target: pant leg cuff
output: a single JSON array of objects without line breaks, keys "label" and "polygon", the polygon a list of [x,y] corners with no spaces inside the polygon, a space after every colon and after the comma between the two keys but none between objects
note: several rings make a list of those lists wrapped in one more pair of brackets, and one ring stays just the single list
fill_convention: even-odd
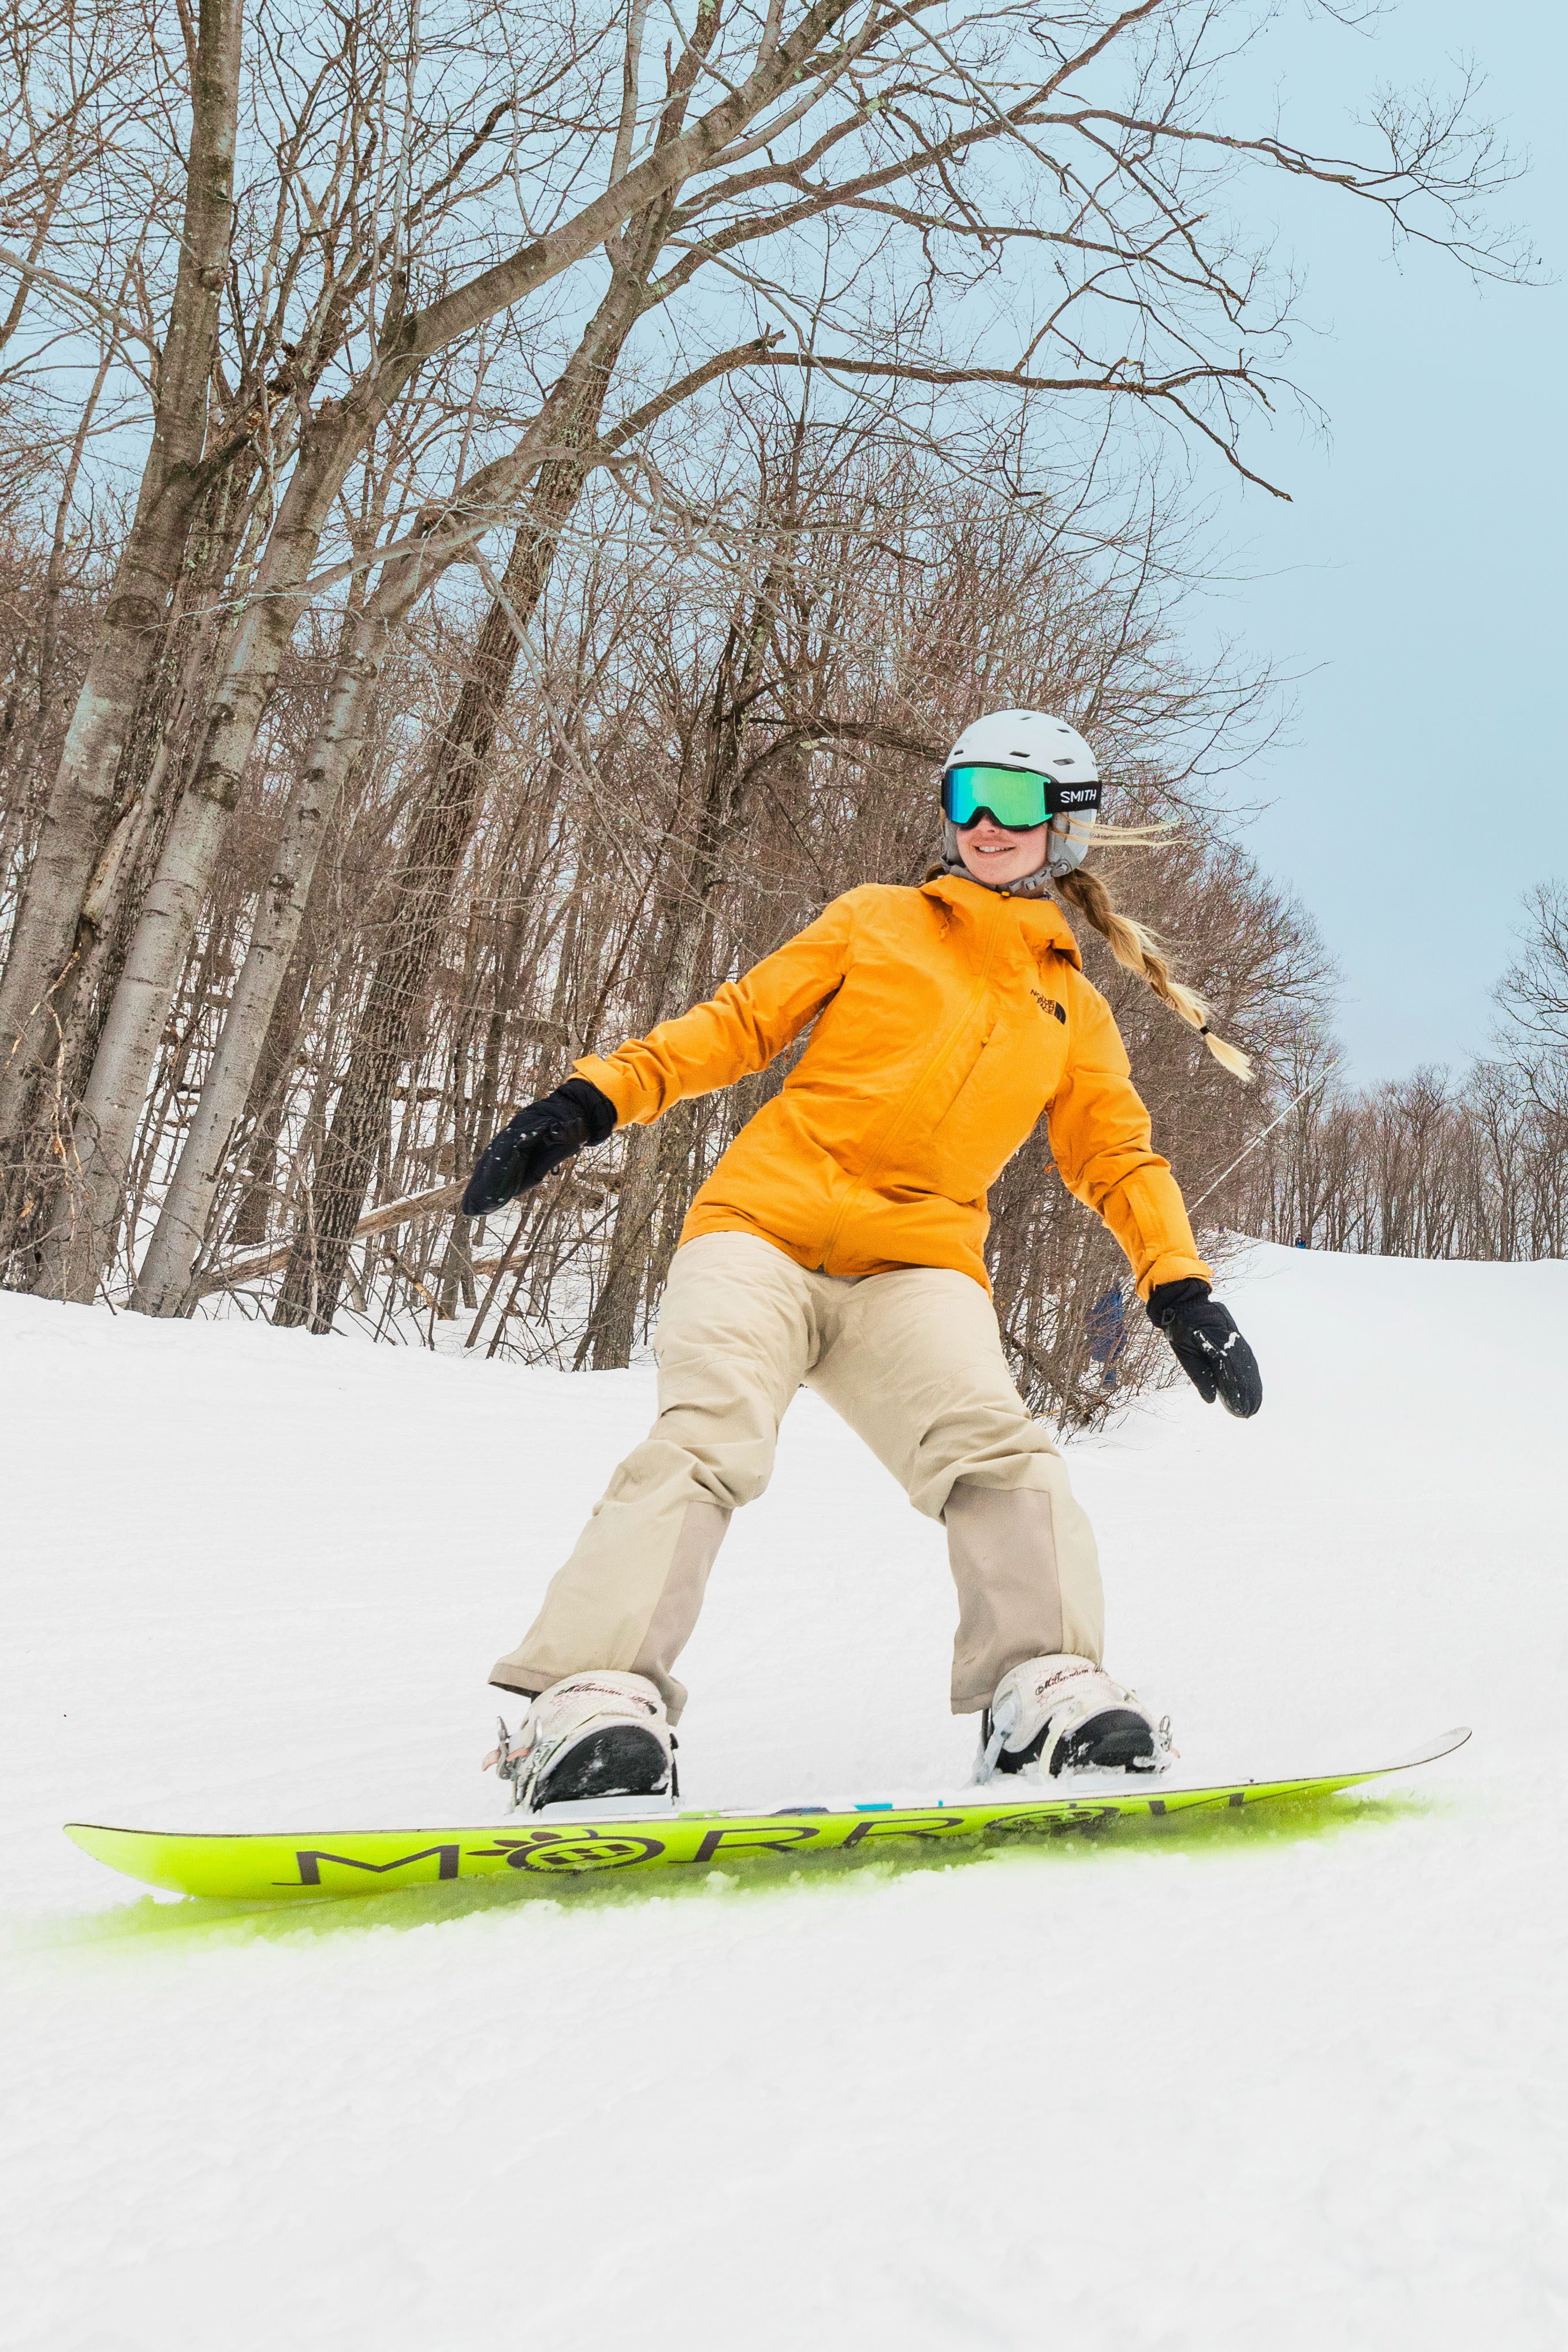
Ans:
[{"label": "pant leg cuff", "polygon": [[490,1686],[530,1698],[537,1696],[550,1685],[549,1678],[541,1676],[524,1668],[515,1667],[503,1661],[493,1670],[489,1679]]}]

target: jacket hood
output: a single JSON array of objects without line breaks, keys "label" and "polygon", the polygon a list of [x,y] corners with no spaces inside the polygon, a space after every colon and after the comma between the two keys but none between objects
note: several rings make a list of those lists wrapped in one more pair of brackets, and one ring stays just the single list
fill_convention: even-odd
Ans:
[{"label": "jacket hood", "polygon": [[1080,971],[1083,961],[1075,935],[1057,903],[1045,898],[1018,896],[1004,889],[988,887],[970,878],[940,874],[920,886],[922,894],[946,903],[958,912],[976,919],[1001,899],[1014,908],[1022,936],[1032,950],[1051,949],[1060,954]]}]

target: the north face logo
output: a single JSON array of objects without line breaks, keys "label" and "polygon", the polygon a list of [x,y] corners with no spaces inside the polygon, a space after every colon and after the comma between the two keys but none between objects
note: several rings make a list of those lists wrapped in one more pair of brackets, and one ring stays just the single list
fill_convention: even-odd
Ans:
[{"label": "the north face logo", "polygon": [[1030,992],[1042,1011],[1053,1016],[1065,1025],[1067,1018],[1064,1007],[1059,1003],[1049,998],[1040,990],[1031,988]]}]

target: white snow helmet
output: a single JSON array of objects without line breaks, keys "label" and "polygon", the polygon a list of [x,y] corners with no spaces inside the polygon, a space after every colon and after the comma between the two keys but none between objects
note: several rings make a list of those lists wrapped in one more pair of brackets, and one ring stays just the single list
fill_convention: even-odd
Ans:
[{"label": "white snow helmet", "polygon": [[[1046,872],[1052,879],[1067,875],[1081,864],[1089,845],[1088,836],[1100,803],[1100,782],[1094,756],[1085,740],[1070,725],[1051,714],[1029,710],[1009,710],[989,714],[966,728],[944,764],[944,811],[951,822],[954,772],[979,768],[1009,771],[1042,780],[1045,789],[1040,806],[1052,820]],[[983,787],[973,795],[987,806]],[[1009,821],[999,810],[992,810],[1001,823]]]}]

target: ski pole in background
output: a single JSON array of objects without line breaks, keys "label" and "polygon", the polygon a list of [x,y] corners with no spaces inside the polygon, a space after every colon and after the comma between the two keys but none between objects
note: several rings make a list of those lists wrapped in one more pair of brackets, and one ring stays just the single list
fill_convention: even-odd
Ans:
[{"label": "ski pole in background", "polygon": [[1211,1195],[1242,1162],[1291,1113],[1309,1094],[1328,1082],[1327,1076],[1309,1082],[1292,1099],[1244,1149],[1242,1152],[1193,1201],[1188,1203],[1189,1213]]}]

